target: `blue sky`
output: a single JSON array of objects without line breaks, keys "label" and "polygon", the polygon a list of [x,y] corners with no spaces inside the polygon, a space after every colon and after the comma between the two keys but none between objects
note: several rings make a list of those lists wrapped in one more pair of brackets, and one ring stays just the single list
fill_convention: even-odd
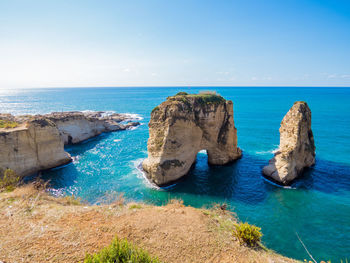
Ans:
[{"label": "blue sky", "polygon": [[240,86],[350,86],[350,1],[264,0],[219,1],[193,0],[126,0],[122,1],[114,0],[68,0],[0,0],[0,88],[25,87],[104,86],[197,86],[201,85]]}]

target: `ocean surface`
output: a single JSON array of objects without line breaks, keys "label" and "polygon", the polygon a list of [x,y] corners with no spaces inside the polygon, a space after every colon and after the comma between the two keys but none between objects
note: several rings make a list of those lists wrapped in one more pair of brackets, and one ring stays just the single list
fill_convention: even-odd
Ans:
[{"label": "ocean surface", "polygon": [[[142,125],[133,130],[104,134],[80,144],[65,148],[75,158],[72,164],[43,173],[42,178],[50,180],[51,192],[56,195],[73,194],[90,203],[99,203],[113,200],[121,191],[127,200],[134,200],[161,205],[173,198],[182,198],[185,204],[199,207],[226,202],[237,215],[239,219],[260,226],[264,235],[262,240],[266,246],[286,256],[302,260],[309,258],[297,237],[296,232],[316,260],[331,260],[338,263],[341,259],[350,258],[350,88],[229,87],[184,88],[160,87],[148,88],[93,88],[10,90],[0,90],[0,113],[29,114],[78,110],[111,111],[137,114]],[[228,166],[208,166],[206,152],[199,152],[195,166],[188,177],[172,187],[165,189],[158,189],[149,184],[144,178],[137,167],[147,155],[148,124],[151,110],[169,96],[181,91],[193,93],[201,90],[214,90],[226,98],[234,101],[234,114],[235,124],[238,130],[238,145],[243,151],[243,158]],[[315,166],[308,171],[288,189],[275,186],[264,180],[261,174],[262,167],[268,163],[279,143],[279,128],[282,118],[297,99],[307,101],[312,111],[312,127],[315,139],[317,160]]]}]

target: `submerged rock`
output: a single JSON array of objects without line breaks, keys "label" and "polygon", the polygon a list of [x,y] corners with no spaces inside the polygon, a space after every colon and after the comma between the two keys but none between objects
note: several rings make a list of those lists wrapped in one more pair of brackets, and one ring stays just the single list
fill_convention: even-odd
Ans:
[{"label": "submerged rock", "polygon": [[281,184],[286,185],[296,178],[302,173],[305,168],[312,166],[315,162],[315,147],[313,134],[311,128],[311,112],[306,102],[301,102],[299,101],[295,103],[282,120],[280,130],[280,143],[279,150],[276,152],[274,157],[269,161],[269,165],[263,168],[263,174]]},{"label": "submerged rock", "polygon": [[195,161],[197,153],[201,150],[206,150],[208,155],[208,163],[215,165],[222,165],[233,161],[241,156],[241,151],[237,146],[237,134],[233,118],[233,103],[216,94],[195,94],[191,95],[184,93],[179,93],[178,95],[169,97],[152,111],[149,125],[148,158],[144,160],[142,165],[147,174],[147,177],[157,185],[166,185],[186,175]]}]

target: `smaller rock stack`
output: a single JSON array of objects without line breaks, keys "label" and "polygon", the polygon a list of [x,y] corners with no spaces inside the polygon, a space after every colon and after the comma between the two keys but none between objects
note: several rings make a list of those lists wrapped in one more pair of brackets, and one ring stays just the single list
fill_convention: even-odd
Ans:
[{"label": "smaller rock stack", "polygon": [[263,168],[263,174],[266,176],[271,178],[278,183],[283,185],[287,185],[301,174],[305,168],[312,166],[315,162],[315,147],[313,135],[311,128],[311,111],[306,102],[299,101],[295,103],[282,120],[280,130],[280,143],[279,150],[276,152],[274,157],[269,161],[269,165]]}]

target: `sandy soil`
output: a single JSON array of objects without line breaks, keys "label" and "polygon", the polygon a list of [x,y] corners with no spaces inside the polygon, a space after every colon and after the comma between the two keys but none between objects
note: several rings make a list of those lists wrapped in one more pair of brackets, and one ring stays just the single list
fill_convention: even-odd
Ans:
[{"label": "sandy soil", "polygon": [[165,262],[221,262],[272,262],[297,262],[263,249],[252,249],[241,245],[234,236],[232,232],[232,226],[235,220],[228,212],[220,209],[205,210],[182,206],[181,202],[175,201],[165,206],[158,207],[142,204],[124,204],[121,198],[111,205],[90,206],[81,204],[70,198],[53,198],[41,190],[29,185],[17,189],[10,193],[0,193],[0,260],[7,263],[22,262],[78,262],[83,260],[86,253],[93,253],[110,244],[111,240],[116,236],[127,239]]}]

